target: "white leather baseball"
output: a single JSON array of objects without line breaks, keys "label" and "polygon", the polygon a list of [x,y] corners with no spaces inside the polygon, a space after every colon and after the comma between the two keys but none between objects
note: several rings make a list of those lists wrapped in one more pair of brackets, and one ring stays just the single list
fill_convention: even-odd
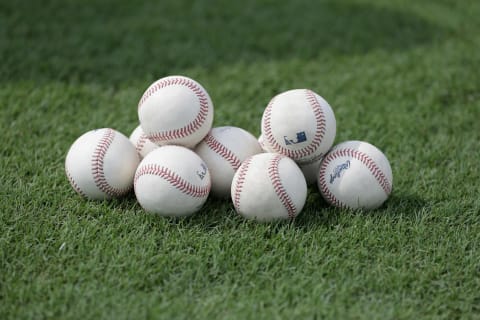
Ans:
[{"label": "white leather baseball", "polygon": [[384,154],[376,147],[366,142],[356,141],[347,141],[337,145],[326,155],[321,164],[318,179],[318,186],[321,193],[325,200],[334,206],[355,209],[361,208],[368,209],[375,209],[382,205],[392,191],[392,171],[388,160]]},{"label": "white leather baseball", "polygon": [[128,138],[118,131],[108,128],[104,128],[87,132],[78,138],[71,146],[66,156],[65,165],[66,174],[74,190],[82,196],[91,199],[99,200],[122,196],[129,192],[133,185],[133,179],[135,172],[140,160],[137,151]]},{"label": "white leather baseball", "polygon": [[136,171],[134,181],[135,194],[139,203],[147,212],[154,213],[165,216],[184,216],[192,214],[200,209],[206,201],[210,191],[211,185],[211,180],[208,168],[204,161],[196,154],[192,150],[179,146],[163,146],[148,154],[141,162]]},{"label": "white leather baseball", "polygon": [[231,185],[234,174],[240,166],[243,161],[248,157],[263,152],[256,138],[250,133],[241,128],[230,126],[213,128],[202,141],[196,146],[195,151],[206,163],[209,169],[211,175],[212,185],[211,194],[220,198],[229,196],[231,191]]},{"label": "white leather baseball", "polygon": [[305,89],[294,89],[279,94],[271,99],[263,114],[261,124],[261,129],[264,140],[264,148],[270,152],[280,153],[291,158],[300,164],[307,163],[320,159],[332,146],[336,132],[336,120],[332,109],[326,100],[311,90]]},{"label": "white leather baseball", "polygon": [[306,179],[307,185],[311,185],[317,182],[318,175],[320,167],[321,161],[322,163],[322,157],[321,159],[315,160],[311,162],[303,164],[299,164],[299,167],[304,175],[305,179]]},{"label": "white leather baseball", "polygon": [[245,218],[261,221],[268,221],[282,219],[294,219],[301,211],[305,203],[307,194],[307,187],[304,176],[295,162],[289,158],[280,154],[268,153],[262,153],[250,157],[245,160],[235,174],[232,182],[231,191],[231,197],[236,211]]},{"label": "white leather baseball", "polygon": [[[317,182],[318,173],[320,165],[322,158],[318,159],[313,159],[313,161],[303,163],[298,165],[302,172],[305,178],[307,185],[311,185]],[[269,152],[269,147],[265,144],[267,143],[264,138],[262,133],[258,138],[258,141],[262,149],[262,152]]]},{"label": "white leather baseball", "polygon": [[129,138],[129,139],[135,147],[141,158],[143,158],[149,153],[155,149],[159,146],[148,139],[148,138],[143,131],[141,127],[142,126],[137,126],[131,134]]},{"label": "white leather baseball", "polygon": [[268,152],[265,147],[265,140],[263,134],[260,134],[260,135],[257,140],[262,150],[262,152]]},{"label": "white leather baseball", "polygon": [[156,144],[161,145],[173,144],[192,148],[203,139],[211,128],[213,120],[213,104],[206,90],[197,82],[189,78],[182,76],[169,76],[158,80],[151,84],[142,97],[138,105],[138,113],[141,127],[149,139]]}]

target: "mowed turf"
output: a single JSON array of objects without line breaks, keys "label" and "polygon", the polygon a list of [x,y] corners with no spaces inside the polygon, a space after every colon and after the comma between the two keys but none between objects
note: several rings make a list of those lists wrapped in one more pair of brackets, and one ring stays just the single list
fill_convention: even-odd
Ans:
[{"label": "mowed turf", "polygon": [[[20,1],[0,2],[0,121],[1,125],[0,276],[0,319],[174,319],[336,318],[341,319],[435,319],[480,318],[480,141],[480,1],[378,1],[368,0],[316,1],[92,1]],[[394,191],[383,207],[370,213],[329,208],[313,185],[304,210],[294,222],[261,224],[244,220],[235,213],[231,202],[210,199],[200,212],[190,218],[175,220],[145,214],[132,195],[124,199],[101,202],[84,201],[71,189],[64,173],[64,158],[69,147],[78,136],[93,128],[112,127],[128,135],[138,124],[137,103],[146,87],[159,77],[181,73],[197,80],[209,91],[215,106],[214,126],[235,125],[259,135],[261,114],[272,96],[290,88],[310,88],[330,102],[338,121],[336,143],[348,140],[366,140],[383,150],[392,165]]]}]

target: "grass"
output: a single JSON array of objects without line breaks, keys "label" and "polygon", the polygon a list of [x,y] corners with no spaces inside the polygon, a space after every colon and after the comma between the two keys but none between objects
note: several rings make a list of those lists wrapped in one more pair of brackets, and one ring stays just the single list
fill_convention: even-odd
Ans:
[{"label": "grass", "polygon": [[[240,318],[439,319],[480,319],[480,203],[479,199],[480,117],[480,3],[476,1],[394,1],[380,0],[304,1],[159,1],[155,2],[113,1],[20,1],[0,3],[0,121],[2,129],[0,207],[0,319]],[[294,223],[261,224],[245,221],[235,214],[231,202],[210,199],[200,213],[186,219],[172,220],[145,214],[133,197],[105,202],[85,202],[72,191],[64,174],[64,159],[71,142],[92,128],[111,127],[128,134],[137,126],[136,105],[145,88],[156,79],[174,73],[192,77],[206,87],[215,103],[215,126],[236,125],[259,135],[261,114],[272,95],[291,88],[311,88],[327,99],[335,111],[338,127],[336,142],[355,139],[369,141],[384,151],[392,164],[395,192],[381,209],[369,213],[329,208],[312,187],[305,209]]]}]

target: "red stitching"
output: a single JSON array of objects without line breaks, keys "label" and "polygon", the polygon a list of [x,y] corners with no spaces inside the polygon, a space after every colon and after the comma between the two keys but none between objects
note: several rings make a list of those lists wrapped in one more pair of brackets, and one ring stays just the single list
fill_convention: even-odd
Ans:
[{"label": "red stitching", "polygon": [[181,77],[169,77],[167,78],[161,79],[148,88],[142,97],[138,105],[138,109],[140,109],[144,102],[151,96],[159,90],[168,86],[175,85],[181,85],[186,87],[193,91],[198,98],[200,105],[200,109],[195,119],[182,128],[172,130],[149,133],[146,136],[153,142],[160,142],[168,140],[176,140],[191,135],[203,125],[207,117],[209,109],[208,98],[204,91],[192,80]]},{"label": "red stitching", "polygon": [[138,139],[135,147],[138,153],[141,153],[142,150],[148,140],[148,139],[145,133],[142,133]]},{"label": "red stitching", "polygon": [[273,136],[270,120],[274,102],[276,97],[271,100],[266,109],[265,112],[263,124],[264,128],[265,139],[267,139],[271,147],[277,152],[287,156],[295,160],[298,160],[309,156],[313,153],[315,153],[321,143],[326,132],[326,120],[322,108],[313,91],[306,89],[305,90],[306,97],[313,110],[316,122],[316,131],[311,143],[303,148],[298,150],[291,150],[279,144]]},{"label": "red stitching", "polygon": [[241,160],[230,150],[222,144],[209,133],[204,140],[207,145],[214,151],[224,158],[227,162],[228,161],[234,170],[235,171],[239,168],[241,164]]},{"label": "red stitching", "polygon": [[165,167],[155,164],[148,164],[138,169],[135,175],[134,182],[135,188],[139,178],[144,175],[153,175],[158,176],[162,178],[168,182],[174,187],[183,193],[193,197],[200,198],[206,197],[209,193],[211,188],[210,183],[206,186],[196,186],[192,184],[185,180],[177,174],[169,169]]},{"label": "red stitching", "polygon": [[240,212],[240,199],[243,188],[244,182],[245,184],[246,175],[251,164],[253,156],[250,156],[243,162],[239,169],[240,170],[238,173],[238,177],[234,186],[234,196],[233,203],[235,208],[237,212]]},{"label": "red stitching", "polygon": [[288,194],[281,180],[278,167],[280,161],[285,157],[281,155],[275,155],[271,161],[268,170],[268,174],[274,188],[275,192],[279,198],[281,202],[287,211],[288,216],[292,219],[296,217],[297,210],[291,198]]},{"label": "red stitching", "polygon": [[65,168],[65,171],[68,179],[71,185],[76,192],[80,195],[84,197],[88,197],[87,196],[81,189],[75,181],[71,175],[67,168]]},{"label": "red stitching", "polygon": [[356,150],[350,149],[335,149],[327,154],[322,163],[321,168],[319,173],[320,177],[320,184],[321,190],[329,202],[330,200],[332,204],[339,206],[344,206],[329,190],[326,183],[325,178],[325,174],[326,168],[330,162],[337,158],[342,157],[351,157],[358,160],[364,164],[370,171],[386,194],[389,195],[391,192],[392,188],[390,183],[385,175],[373,160],[366,154],[362,152]]},{"label": "red stitching", "polygon": [[327,185],[325,178],[326,164],[324,167],[323,162],[320,170],[319,173],[319,187],[322,194],[327,201],[328,202],[333,205],[342,208],[346,208],[347,206],[335,197],[333,193],[331,192],[330,191]]},{"label": "red stitching", "polygon": [[115,188],[110,185],[106,179],[104,172],[104,159],[107,152],[114,139],[115,135],[115,131],[111,129],[106,129],[104,134],[93,153],[91,161],[91,168],[94,180],[95,185],[103,192],[111,196],[118,197],[123,195],[127,193],[131,188],[131,186],[124,188]]}]

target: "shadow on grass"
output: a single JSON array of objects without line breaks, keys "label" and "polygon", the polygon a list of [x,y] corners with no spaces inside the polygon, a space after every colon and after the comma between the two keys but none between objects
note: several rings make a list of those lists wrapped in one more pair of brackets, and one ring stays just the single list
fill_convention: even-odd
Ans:
[{"label": "shadow on grass", "polygon": [[[301,213],[294,222],[288,221],[281,221],[265,223],[270,231],[281,230],[290,227],[308,230],[320,227],[332,228],[345,222],[343,216],[358,216],[384,218],[394,221],[400,217],[404,219],[417,218],[427,212],[430,205],[427,201],[415,195],[394,193],[381,208],[371,211],[338,209],[328,205],[316,189],[310,188],[306,203]],[[218,199],[210,197],[200,211],[190,216],[178,218],[158,216],[144,212],[136,200],[135,195],[132,193],[122,199],[113,200],[106,205],[115,211],[133,213],[143,216],[140,220],[145,220],[152,224],[164,224],[189,228],[195,227],[206,230],[218,229],[230,229],[243,228],[247,225],[252,225],[254,229],[258,222],[247,220],[238,215],[235,211],[230,199]]]},{"label": "shadow on grass", "polygon": [[55,0],[46,2],[14,1],[4,3],[0,17],[4,26],[0,40],[0,51],[3,60],[0,82],[16,80],[49,80],[94,82],[116,84],[135,79],[155,78],[192,68],[213,68],[238,63],[278,61],[289,59],[308,60],[340,55],[356,55],[379,49],[390,51],[406,50],[425,43],[444,34],[442,28],[408,12],[391,7],[362,4],[351,1],[263,1],[249,0],[233,2],[209,1],[152,1],[148,2],[116,1],[65,1]]},{"label": "shadow on grass", "polygon": [[432,205],[431,203],[415,194],[405,194],[394,192],[389,198],[385,204],[379,209],[373,212],[378,212],[378,214],[385,214],[393,216],[400,215],[407,217],[417,217],[429,211]]},{"label": "shadow on grass", "polygon": [[226,224],[241,222],[243,219],[235,213],[233,206],[230,199],[220,199],[209,197],[207,201],[199,211],[189,216],[181,217],[165,217],[160,215],[147,213],[138,202],[133,191],[123,198],[107,200],[103,202],[90,202],[108,209],[113,214],[123,213],[137,215],[141,219],[153,224],[166,224],[174,226],[197,227],[204,229],[211,229],[222,225],[224,228]]},{"label": "shadow on grass", "polygon": [[257,229],[260,224],[261,228],[273,233],[290,228],[309,230],[321,228],[331,228],[348,223],[346,217],[357,218],[366,217],[375,217],[388,220],[393,222],[400,218],[405,219],[417,219],[429,211],[431,204],[418,196],[411,194],[403,194],[396,192],[390,196],[386,203],[378,209],[370,211],[341,209],[330,206],[322,197],[316,188],[310,188],[305,206],[300,214],[294,221],[284,220],[262,223],[245,219],[236,213],[230,199],[218,199],[210,197],[199,212],[187,217],[165,217],[145,212],[137,201],[133,192],[121,199],[115,199],[95,204],[96,210],[90,210],[89,215],[93,212],[102,216],[107,208],[111,215],[126,214],[138,216],[139,221],[155,226],[161,225],[176,228],[196,228],[202,230],[209,231],[217,229],[221,232],[221,230],[248,229]]},{"label": "shadow on grass", "polygon": [[296,226],[302,228],[314,228],[320,225],[328,227],[332,227],[341,223],[341,217],[344,215],[353,215],[369,217],[383,217],[388,219],[395,220],[400,217],[408,219],[424,214],[426,210],[430,207],[429,203],[416,195],[403,194],[393,193],[385,203],[380,208],[371,211],[361,210],[352,210],[335,208],[328,205],[318,192],[311,190],[303,211],[295,221]]}]

